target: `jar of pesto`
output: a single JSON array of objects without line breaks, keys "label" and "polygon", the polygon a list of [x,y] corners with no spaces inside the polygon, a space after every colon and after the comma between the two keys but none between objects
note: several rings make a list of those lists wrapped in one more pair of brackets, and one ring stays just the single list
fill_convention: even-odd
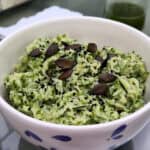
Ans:
[{"label": "jar of pesto", "polygon": [[105,17],[110,19],[122,22],[132,26],[138,29],[142,30],[144,26],[145,21],[146,13],[147,0],[108,0],[106,1],[105,12]]}]

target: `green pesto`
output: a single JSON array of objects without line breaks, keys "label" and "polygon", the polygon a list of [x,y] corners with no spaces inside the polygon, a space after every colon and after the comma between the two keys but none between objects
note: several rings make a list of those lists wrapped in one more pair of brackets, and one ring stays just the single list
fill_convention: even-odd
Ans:
[{"label": "green pesto", "polygon": [[[64,46],[60,43],[63,41],[72,44],[78,42],[64,35],[59,35],[55,38],[40,38],[33,41],[26,49],[26,53],[21,57],[19,62],[15,67],[14,72],[8,75],[5,80],[4,84],[8,94],[10,104],[20,111],[32,117],[42,120],[59,124],[78,125],[96,124],[116,120],[134,112],[144,105],[144,96],[145,84],[148,74],[142,59],[138,54],[131,52],[126,54],[114,48],[106,47],[102,49],[98,49],[94,54],[87,51],[87,44],[82,44],[82,50],[78,53],[71,49],[69,50],[64,50]],[[118,77],[115,81],[109,84],[108,96],[101,96],[91,95],[89,91],[98,81],[99,76],[101,72],[112,72]],[[60,68],[55,65],[55,61],[61,57],[64,57],[69,59],[76,60],[77,64],[73,69],[73,74],[66,80],[61,80],[57,78],[60,76]],[[45,53],[51,42],[58,43],[60,49],[58,53],[45,60]],[[95,56],[101,56],[104,60],[108,54],[115,54],[117,55],[108,60],[107,65],[101,70],[101,63],[95,59]],[[29,56],[30,52],[35,48],[39,48],[42,54],[39,57],[35,58]],[[50,69],[53,75],[49,78],[45,72]]]}]

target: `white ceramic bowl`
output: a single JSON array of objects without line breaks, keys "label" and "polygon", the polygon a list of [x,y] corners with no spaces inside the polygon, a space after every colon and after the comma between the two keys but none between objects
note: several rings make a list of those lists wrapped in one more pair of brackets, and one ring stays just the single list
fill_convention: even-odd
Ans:
[{"label": "white ceramic bowl", "polygon": [[106,123],[93,125],[81,126],[77,126],[61,125],[37,120],[23,114],[19,112],[9,105],[4,99],[4,95],[3,80],[4,78],[12,68],[12,67],[17,61],[20,55],[22,55],[25,47],[34,39],[38,37],[43,37],[48,36],[52,37],[58,34],[62,33],[66,33],[73,38],[77,39],[80,41],[93,41],[99,43],[100,48],[107,45],[119,48],[126,52],[129,51],[134,50],[141,55],[144,59],[146,63],[148,70],[150,70],[150,41],[149,37],[138,31],[126,25],[116,22],[104,19],[88,17],[79,17],[77,18],[59,19],[44,21],[46,22],[37,23],[33,25],[18,31],[5,39],[0,43],[0,110],[3,114],[8,122],[14,127],[14,129],[20,133],[23,138],[36,145],[48,148],[50,150],[104,150],[108,149],[110,150],[128,141],[134,136],[148,123],[150,114],[150,103],[148,103],[150,96],[150,81],[147,82],[147,90],[145,100],[147,103],[145,106],[136,112],[124,118],[114,121]]}]

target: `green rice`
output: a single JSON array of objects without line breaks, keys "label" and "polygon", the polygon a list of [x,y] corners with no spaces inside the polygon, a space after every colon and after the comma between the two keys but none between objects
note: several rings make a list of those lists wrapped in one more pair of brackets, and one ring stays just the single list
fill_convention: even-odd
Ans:
[{"label": "green rice", "polygon": [[[79,43],[65,35],[60,35],[55,38],[39,38],[35,40],[26,48],[26,52],[20,59],[18,63],[15,67],[13,73],[11,73],[5,78],[4,84],[8,94],[9,103],[18,110],[28,115],[37,119],[60,124],[75,125],[82,125],[102,123],[118,119],[133,113],[144,105],[144,99],[145,83],[148,76],[148,72],[142,59],[139,55],[134,52],[131,52],[126,54],[121,51],[111,47],[105,47],[102,49],[97,49],[96,53],[87,52],[87,43],[81,45],[81,51],[77,52],[73,49],[65,50],[63,42],[70,44]],[[116,80],[107,84],[109,88],[106,95],[95,95],[90,93],[90,91],[99,81],[99,75],[105,72],[112,73],[116,76]],[[60,80],[59,77],[63,71],[54,63],[61,57],[76,61],[76,65],[73,67],[73,71],[70,77],[65,80]],[[59,51],[51,57],[45,58],[45,54],[48,48],[51,43],[57,43],[59,47]],[[108,59],[106,65],[102,68],[102,63],[96,60],[95,57],[99,56],[105,60],[109,54],[114,55],[112,58]],[[32,50],[38,48],[42,54],[38,57],[31,57],[30,54]],[[51,77],[48,77],[47,72],[49,69],[51,72]]]}]

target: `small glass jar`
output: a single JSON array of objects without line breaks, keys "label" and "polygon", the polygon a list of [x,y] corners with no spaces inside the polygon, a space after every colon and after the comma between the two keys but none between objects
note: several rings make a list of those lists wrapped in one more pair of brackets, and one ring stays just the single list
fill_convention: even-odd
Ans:
[{"label": "small glass jar", "polygon": [[138,29],[142,30],[145,22],[146,12],[147,0],[108,0],[106,1],[105,12],[105,17],[110,19],[122,22],[132,26]]}]

